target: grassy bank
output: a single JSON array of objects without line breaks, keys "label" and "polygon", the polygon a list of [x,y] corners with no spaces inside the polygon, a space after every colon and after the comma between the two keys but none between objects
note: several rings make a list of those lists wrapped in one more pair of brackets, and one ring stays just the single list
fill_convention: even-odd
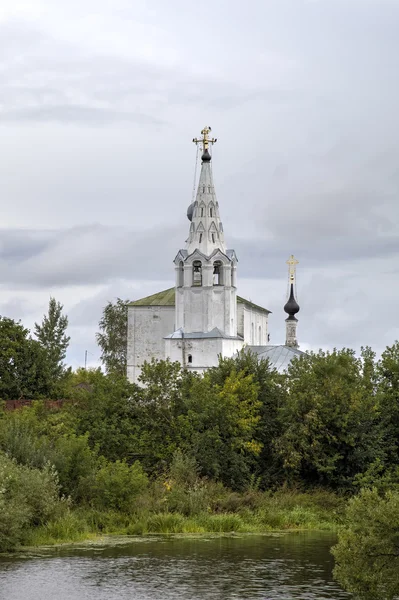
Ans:
[{"label": "grassy bank", "polygon": [[345,501],[340,497],[328,492],[303,493],[283,491],[274,494],[255,492],[249,492],[245,494],[229,494],[207,509],[191,514],[167,510],[160,512],[141,507],[129,514],[113,511],[102,511],[86,508],[70,508],[62,515],[44,525],[31,529],[27,534],[23,544],[32,546],[58,544],[92,539],[100,535],[192,534],[211,533],[260,533],[281,530],[334,530],[341,521]]}]

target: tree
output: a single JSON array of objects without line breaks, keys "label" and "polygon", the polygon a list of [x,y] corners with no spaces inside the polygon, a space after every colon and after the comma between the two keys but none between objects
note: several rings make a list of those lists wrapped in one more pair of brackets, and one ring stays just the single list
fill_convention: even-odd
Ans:
[{"label": "tree", "polygon": [[366,471],[371,464],[383,455],[380,421],[377,400],[373,388],[372,366],[368,349],[364,350],[362,359],[356,358],[352,350],[345,349],[329,353],[308,354],[293,362],[289,367],[287,380],[288,390],[287,397],[280,410],[282,432],[275,445],[281,456],[287,479],[292,482],[302,482],[312,485],[326,485],[336,487],[347,487],[352,485],[354,477],[359,473]]},{"label": "tree", "polygon": [[254,437],[262,446],[261,452],[254,461],[253,471],[260,479],[262,485],[266,487],[277,482],[281,477],[281,458],[275,450],[274,443],[281,432],[281,426],[278,416],[278,409],[283,403],[286,395],[285,376],[270,368],[269,360],[260,360],[254,353],[241,351],[238,355],[232,358],[220,358],[218,366],[210,369],[209,376],[213,385],[223,385],[228,377],[234,372],[252,376],[254,382],[258,387],[258,400],[260,404],[258,424],[254,433]]},{"label": "tree", "polygon": [[65,372],[65,366],[63,362],[65,358],[70,339],[66,334],[66,330],[68,326],[68,317],[62,313],[63,305],[52,297],[50,297],[48,310],[48,314],[43,316],[42,324],[35,323],[34,328],[34,332],[40,344],[46,352],[51,375],[54,381],[59,380]]},{"label": "tree", "polygon": [[99,323],[100,332],[96,334],[96,340],[102,351],[101,360],[105,367],[107,372],[112,372],[126,375],[127,359],[127,308],[129,301],[118,298],[115,303],[108,302],[103,311],[102,317]]},{"label": "tree", "polygon": [[0,398],[4,399],[35,398],[47,396],[51,389],[51,375],[46,353],[39,342],[28,337],[29,331],[20,324],[6,317],[0,317]]},{"label": "tree", "polygon": [[356,598],[364,600],[392,600],[399,596],[399,492],[388,492],[382,496],[375,490],[366,489],[348,503],[346,527],[340,530],[338,544],[332,549],[336,562],[334,575],[344,588],[348,591],[354,593]]}]

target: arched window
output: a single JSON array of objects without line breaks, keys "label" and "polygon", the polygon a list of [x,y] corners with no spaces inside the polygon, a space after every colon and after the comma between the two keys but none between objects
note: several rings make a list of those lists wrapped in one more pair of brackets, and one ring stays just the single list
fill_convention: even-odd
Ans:
[{"label": "arched window", "polygon": [[210,207],[210,217],[213,217],[213,209],[214,208]]},{"label": "arched window", "polygon": [[205,216],[204,215],[204,209],[205,208],[201,207],[201,217]]},{"label": "arched window", "polygon": [[199,236],[199,243],[203,242],[202,241],[202,235],[204,234],[200,233]]},{"label": "arched window", "polygon": [[191,364],[192,364],[193,360],[192,361],[192,356],[190,353],[188,356],[188,363]]},{"label": "arched window", "polygon": [[213,233],[211,234],[212,238],[212,242],[215,243],[215,234]]},{"label": "arched window", "polygon": [[192,285],[195,286],[202,286],[202,265],[201,261],[197,260],[193,262],[193,281]]},{"label": "arched window", "polygon": [[220,261],[215,261],[214,263],[213,278],[213,285],[223,285],[223,283],[222,279],[223,275],[222,262]]},{"label": "arched window", "polygon": [[182,287],[184,284],[184,264],[181,260],[179,264],[178,277],[178,287]]}]

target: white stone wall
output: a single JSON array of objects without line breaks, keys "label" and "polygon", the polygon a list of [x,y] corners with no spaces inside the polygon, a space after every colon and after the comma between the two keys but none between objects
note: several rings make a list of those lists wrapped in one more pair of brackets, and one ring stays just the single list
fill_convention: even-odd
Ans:
[{"label": "white stone wall", "polygon": [[240,335],[244,338],[244,343],[250,345],[268,345],[268,314],[255,308],[249,306],[240,302],[237,307],[238,333]]},{"label": "white stone wall", "polygon": [[[211,338],[191,339],[186,338],[182,339],[169,339],[165,340],[165,358],[169,357],[174,362],[178,362],[183,366],[190,370],[202,372],[211,367],[218,365],[218,356],[228,357],[232,356],[243,347],[243,341],[235,339]],[[192,362],[188,362],[191,355]]]},{"label": "white stone wall", "polygon": [[217,327],[228,335],[237,335],[236,298],[236,289],[223,286],[212,286],[210,287],[185,287],[177,288],[176,293],[176,328],[182,328],[186,333],[191,332],[208,332]]},{"label": "white stone wall", "polygon": [[164,346],[164,337],[175,330],[175,306],[128,306],[128,330],[127,353],[127,373],[128,379],[132,382],[136,382],[141,371],[141,366],[144,361],[149,361],[153,358],[160,360],[165,359]]}]

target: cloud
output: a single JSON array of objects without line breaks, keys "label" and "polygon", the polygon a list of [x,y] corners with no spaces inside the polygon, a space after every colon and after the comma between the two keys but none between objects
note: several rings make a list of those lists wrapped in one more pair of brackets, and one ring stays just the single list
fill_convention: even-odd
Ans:
[{"label": "cloud", "polygon": [[208,122],[219,140],[213,151],[215,183],[228,246],[237,249],[239,293],[272,310],[270,332],[274,343],[284,342],[285,261],[292,252],[298,257],[299,337],[306,348],[369,344],[381,348],[399,335],[392,304],[397,294],[399,219],[398,199],[399,181],[399,86],[396,75],[399,66],[398,3],[390,0],[254,1],[245,13],[239,0],[214,1],[204,24],[203,7],[179,0],[146,2],[92,0],[27,3],[4,0],[0,9],[0,125],[2,136],[0,155],[0,312],[22,319],[29,326],[45,312],[50,293],[66,304],[72,331],[71,364],[82,364],[85,349],[98,358],[94,335],[103,305],[117,296],[140,298],[173,284],[173,258],[188,234],[185,212],[190,201],[196,152],[190,141]]}]

